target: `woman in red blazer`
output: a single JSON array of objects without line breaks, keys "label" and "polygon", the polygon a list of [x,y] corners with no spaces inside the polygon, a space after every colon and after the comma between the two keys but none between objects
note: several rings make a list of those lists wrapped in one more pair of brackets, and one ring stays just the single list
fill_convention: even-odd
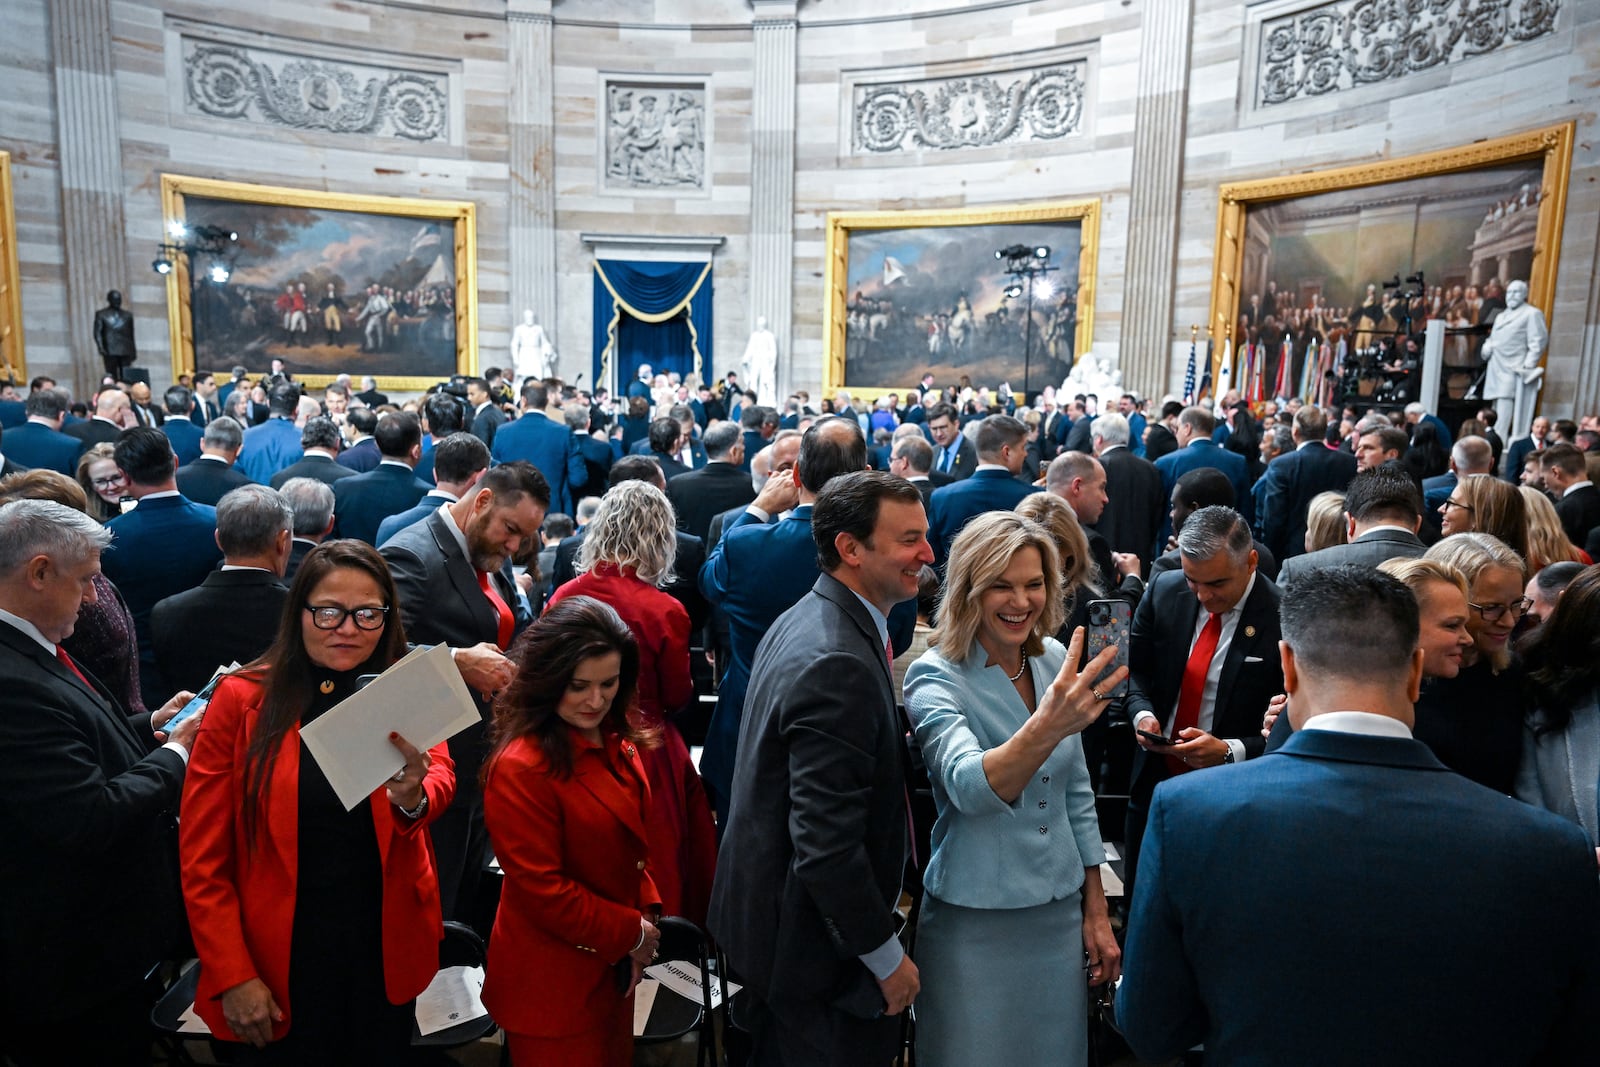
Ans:
[{"label": "woman in red blazer", "polygon": [[450,803],[454,790],[453,765],[443,744],[425,753],[390,735],[406,766],[367,802],[347,813],[313,758],[303,751],[299,729],[352,693],[359,674],[381,672],[404,654],[405,642],[392,579],[382,558],[369,545],[347,539],[322,545],[307,555],[294,580],[277,641],[254,665],[217,686],[191,756],[181,808],[180,851],[184,895],[202,968],[195,1008],[217,1037],[244,1042],[234,1061],[240,1064],[389,1064],[402,1061],[410,1041],[414,999],[436,974],[442,926],[438,887],[426,826]]},{"label": "woman in red blazer", "polygon": [[653,957],[660,937],[653,923],[661,908],[650,874],[645,814],[650,796],[638,750],[641,736],[627,720],[639,673],[638,645],[614,610],[588,597],[572,597],[551,608],[523,634],[510,653],[518,668],[517,680],[497,699],[493,751],[485,770],[484,806],[487,829],[505,877],[489,950],[482,1001],[507,1035],[513,1065],[567,1064],[588,1067],[627,1067],[632,1061],[632,994],[643,968]]},{"label": "woman in red blazer", "polygon": [[581,574],[555,591],[550,604],[575,595],[589,596],[611,605],[629,627],[639,647],[638,720],[642,727],[660,734],[660,744],[642,754],[652,797],[646,817],[653,875],[665,912],[704,925],[715,866],[716,840],[710,806],[687,747],[671,718],[693,698],[689,650],[690,622],[683,605],[659,587],[671,577],[676,550],[676,521],[670,501],[658,487],[644,481],[627,481],[608,490],[587,529],[579,563]]}]

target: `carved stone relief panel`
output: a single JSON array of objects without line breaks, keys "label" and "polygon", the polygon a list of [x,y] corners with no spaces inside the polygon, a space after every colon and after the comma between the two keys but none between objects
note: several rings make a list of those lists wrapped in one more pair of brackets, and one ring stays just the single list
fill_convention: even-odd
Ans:
[{"label": "carved stone relief panel", "polygon": [[1054,141],[1083,130],[1086,107],[1087,60],[1079,59],[1046,66],[949,77],[935,77],[889,83],[859,82],[852,87],[853,128],[851,153],[865,155],[985,147],[1011,142]]},{"label": "carved stone relief panel", "polygon": [[603,77],[602,89],[604,112],[601,187],[609,191],[699,191],[708,189],[709,91],[705,79]]},{"label": "carved stone relief panel", "polygon": [[447,73],[371,65],[183,35],[181,39],[185,111],[190,114],[309,131],[399,139],[420,144],[451,142],[450,77]]},{"label": "carved stone relief panel", "polygon": [[1541,38],[1555,31],[1562,0],[1335,0],[1275,16],[1263,11],[1253,31],[1258,35],[1255,101],[1260,108],[1399,79]]}]

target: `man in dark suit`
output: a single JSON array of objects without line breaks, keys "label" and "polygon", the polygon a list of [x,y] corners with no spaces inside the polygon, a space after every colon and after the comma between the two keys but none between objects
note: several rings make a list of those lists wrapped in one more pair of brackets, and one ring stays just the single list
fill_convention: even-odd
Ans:
[{"label": "man in dark suit", "polygon": [[19,1067],[72,1064],[130,1066],[151,1062],[150,995],[146,974],[176,949],[182,927],[182,903],[177,876],[175,824],[187,757],[201,718],[196,715],[167,736],[158,731],[190,694],[181,694],[158,711],[130,717],[108,690],[59,646],[72,632],[110,534],[87,516],[54,502],[22,499],[0,507],[0,555],[10,566],[0,577],[0,747],[7,769],[0,779],[0,804],[9,825],[6,878],[0,879],[0,968],[4,983],[0,1011],[0,1052]]},{"label": "man in dark suit", "polygon": [[221,416],[207,425],[201,440],[201,455],[189,464],[178,469],[175,478],[177,488],[186,498],[198,504],[215,506],[226,493],[240,486],[254,483],[232,466],[242,445],[242,427],[229,416]]},{"label": "man in dark suit", "polygon": [[780,427],[781,419],[768,428],[765,417],[766,411],[757,405],[750,405],[742,410],[741,419],[743,450],[742,468],[748,473],[755,457],[770,441]]},{"label": "man in dark suit", "polygon": [[955,537],[971,518],[989,511],[1012,510],[1021,499],[1037,490],[1030,483],[1018,479],[1026,459],[1027,427],[1018,420],[1008,415],[991,415],[982,420],[977,432],[976,450],[979,463],[970,476],[933,492],[930,516],[930,541],[934,544],[938,566],[943,566]]},{"label": "man in dark suit", "polygon": [[281,382],[272,386],[269,392],[270,417],[262,424],[245,429],[242,447],[236,463],[240,471],[258,484],[269,484],[273,475],[302,458],[299,428],[295,425],[299,396],[298,386],[287,382]]},{"label": "man in dark suit", "polygon": [[[1227,476],[1215,468],[1202,467],[1188,472],[1180,477],[1173,491],[1169,516],[1174,531],[1180,532],[1188,516],[1203,508],[1217,506],[1233,509],[1235,503],[1234,488]],[[1169,549],[1153,561],[1148,580],[1153,582],[1156,576],[1170,570],[1181,570],[1181,555],[1177,548],[1176,532],[1168,541]],[[1279,565],[1269,549],[1257,539],[1251,544],[1257,554],[1257,572],[1276,583],[1279,574]]]},{"label": "man in dark suit", "polygon": [[222,403],[214,376],[211,371],[197,371],[193,377],[194,406],[188,416],[194,425],[202,430],[212,421],[223,413]]},{"label": "man in dark suit", "polygon": [[655,460],[669,483],[678,476],[689,472],[691,468],[679,460],[683,431],[679,422],[669,417],[659,417],[650,422],[648,439],[640,444],[648,445],[648,451],[635,447],[632,453],[646,455]]},{"label": "man in dark suit", "polygon": [[411,509],[428,491],[430,486],[415,477],[413,468],[420,453],[421,430],[416,417],[408,412],[388,412],[379,418],[375,436],[382,458],[374,470],[334,482],[339,535],[375,544],[379,525],[387,517]]},{"label": "man in dark suit", "polygon": [[928,420],[926,425],[934,446],[933,471],[950,476],[954,480],[961,480],[971,476],[978,464],[977,448],[962,432],[955,410],[950,404],[939,403],[928,409]]},{"label": "man in dark suit", "polygon": [[4,451],[3,437],[4,429],[0,426],[0,478],[23,472],[29,469],[5,456]]},{"label": "man in dark suit", "polygon": [[536,538],[549,503],[549,487],[542,474],[527,462],[514,461],[486,472],[475,491],[397,534],[379,550],[389,565],[398,589],[401,614],[409,640],[423,644],[445,643],[453,649],[456,663],[473,694],[483,721],[448,740],[457,771],[457,792],[450,809],[432,823],[443,913],[447,919],[483,926],[476,913],[477,891],[488,850],[478,778],[486,752],[486,731],[494,693],[510,684],[516,671],[504,654],[530,617],[517,612],[518,599],[509,560]]},{"label": "man in dark suit", "polygon": [[25,402],[26,424],[11,429],[6,436],[7,455],[15,462],[29,468],[54,470],[75,477],[76,464],[84,443],[60,431],[70,402],[66,391],[52,386],[31,392]]},{"label": "man in dark suit", "polygon": [[[1600,903],[1593,846],[1582,828],[1453,774],[1410,734],[1422,671],[1417,603],[1403,584],[1379,572],[1347,567],[1314,571],[1282,605],[1282,675],[1296,732],[1273,758],[1169,780],[1155,792],[1130,924],[1117,1020],[1141,1062],[1168,1062],[1202,1042],[1208,1063],[1578,1064],[1600,1062],[1600,1041],[1589,1008],[1600,1001]],[[1412,909],[1380,906],[1380,900],[1427,902],[1425,922]],[[1506,996],[1505,975],[1519,974],[1519,996]],[[1373,985],[1374,951],[1382,954],[1382,982]],[[1357,1026],[1329,1026],[1336,1019],[1361,1020]]]},{"label": "man in dark suit", "polygon": [[492,449],[495,433],[506,421],[506,416],[495,402],[487,382],[481,378],[473,378],[466,381],[467,399],[471,415],[470,431]]},{"label": "man in dark suit", "polygon": [[1423,514],[1437,516],[1439,509],[1449,497],[1461,480],[1475,474],[1487,474],[1493,471],[1492,449],[1486,439],[1469,434],[1456,441],[1452,447],[1449,470],[1440,475],[1424,479],[1422,483]]},{"label": "man in dark suit", "polygon": [[[1234,485],[1236,505],[1248,522],[1252,511],[1248,466],[1244,457],[1221,447],[1213,439],[1215,422],[1210,413],[1202,408],[1189,406],[1180,414],[1176,434],[1179,448],[1156,462],[1155,467],[1161,476],[1163,501],[1170,500],[1172,491],[1179,477],[1191,470],[1202,467],[1213,467],[1223,471]],[[1164,546],[1172,531],[1169,519],[1165,518],[1157,535],[1157,545]]]},{"label": "man in dark suit", "polygon": [[435,485],[410,509],[385,518],[378,527],[376,544],[380,547],[402,530],[423,519],[446,504],[452,504],[471,492],[489,465],[489,450],[474,434],[459,430],[442,441],[434,448]]},{"label": "man in dark suit", "polygon": [[570,428],[563,422],[556,422],[547,416],[548,392],[544,385],[536,381],[522,388],[522,417],[497,429],[491,449],[491,460],[498,465],[520,459],[531,462],[549,482],[551,494],[550,508],[572,515],[577,491],[585,487],[587,470]]},{"label": "man in dark suit", "polygon": [[358,472],[337,462],[342,442],[339,429],[332,419],[325,416],[316,416],[307,420],[300,432],[302,458],[274,474],[270,480],[270,487],[279,489],[292,478],[306,477],[321,481],[331,486],[343,479],[361,476]]},{"label": "man in dark suit", "polygon": [[667,481],[667,495],[675,510],[679,529],[706,540],[712,516],[732,508],[747,505],[755,499],[756,493],[750,476],[742,467],[744,446],[739,425],[725,420],[710,424],[701,437],[708,457],[708,464],[701,469],[687,472]]},{"label": "man in dark suit", "polygon": [[416,476],[430,486],[436,484],[434,472],[434,451],[437,445],[452,434],[467,429],[467,411],[465,401],[441,388],[426,396],[421,407],[422,432],[422,451],[415,469]]},{"label": "man in dark suit", "polygon": [[809,591],[777,620],[756,654],[708,922],[750,1000],[754,1066],[816,1064],[886,1067],[895,1059],[900,1014],[920,991],[917,969],[895,936],[892,910],[899,898],[907,850],[908,813],[902,766],[903,731],[895,714],[896,692],[885,650],[888,614],[917,595],[916,573],[933,559],[919,494],[906,481],[884,472],[856,471],[831,480],[817,497],[814,523],[807,523],[824,570]]},{"label": "man in dark suit", "polygon": [[1129,647],[1130,686],[1123,709],[1137,730],[1173,740],[1164,746],[1139,733],[1126,824],[1126,884],[1134,883],[1150,798],[1157,783],[1175,775],[1260,756],[1265,747],[1260,724],[1271,697],[1282,692],[1283,678],[1277,657],[1279,591],[1258,571],[1249,524],[1232,508],[1206,507],[1188,516],[1178,537],[1182,569],[1154,577],[1133,618]]},{"label": "man in dark suit", "polygon": [[118,389],[107,388],[101,391],[96,400],[94,417],[64,427],[62,432],[79,440],[84,450],[101,443],[113,443],[124,428],[137,424],[132,414],[131,405],[126,393]]},{"label": "man in dark suit", "polygon": [[229,494],[217,507],[216,540],[223,553],[223,569],[209,572],[199,587],[160,600],[151,611],[151,628],[155,659],[165,681],[172,688],[200,691],[218,667],[249,663],[267,649],[278,633],[289,589],[281,582],[290,555],[294,512],[277,490],[251,484]]},{"label": "man in dark suit", "polygon": [[216,540],[216,510],[212,506],[197,504],[184,497],[177,488],[174,459],[168,439],[159,429],[136,427],[123,432],[115,446],[114,459],[127,482],[127,492],[138,501],[134,509],[112,519],[107,526],[116,537],[101,559],[104,573],[118,587],[132,616],[138,638],[141,694],[147,707],[158,706],[171,692],[155,662],[150,612],[161,599],[199,586],[223,558]]},{"label": "man in dark suit", "polygon": [[1107,539],[1096,527],[1108,506],[1107,475],[1099,460],[1085,453],[1064,451],[1048,466],[1045,490],[1061,498],[1071,507],[1086,537],[1092,558],[1100,573],[1100,580],[1109,589],[1122,589],[1129,593],[1130,602],[1136,605],[1143,586],[1140,577],[1142,570],[1138,557],[1130,553],[1115,552]]},{"label": "man in dark suit", "polygon": [[1285,591],[1316,569],[1340,565],[1357,565],[1374,567],[1388,559],[1421,557],[1426,547],[1417,535],[1421,525],[1420,501],[1415,484],[1405,472],[1385,465],[1356,473],[1348,486],[1345,503],[1348,542],[1284,561],[1276,583]]},{"label": "man in dark suit", "polygon": [[1292,431],[1297,450],[1274,460],[1264,476],[1267,486],[1262,495],[1264,514],[1256,516],[1263,540],[1281,563],[1305,552],[1306,519],[1312,499],[1324,491],[1343,492],[1356,472],[1357,464],[1354,455],[1326,445],[1327,416],[1318,408],[1307,404],[1296,413]]},{"label": "man in dark suit", "polygon": [[591,432],[604,426],[604,414],[580,401],[569,404],[563,410],[568,427],[572,430],[578,451],[582,457],[586,471],[584,494],[590,496],[603,496],[608,487],[607,474],[615,459],[610,444],[603,432]]},{"label": "man in dark suit", "polygon": [[279,491],[293,510],[294,516],[290,554],[283,578],[285,586],[291,585],[299,567],[309,552],[331,536],[335,523],[333,489],[327,483],[307,478],[287,481]]},{"label": "man in dark suit", "polygon": [[376,429],[378,416],[368,408],[352,408],[347,412],[348,444],[340,451],[337,461],[343,466],[360,473],[370,471],[378,465],[382,457],[373,434]]},{"label": "man in dark suit", "polygon": [[1600,525],[1600,492],[1588,478],[1584,453],[1574,445],[1563,443],[1546,448],[1541,456],[1541,468],[1547,489],[1556,496],[1556,510],[1569,541],[1580,549],[1586,545],[1590,532]]},{"label": "man in dark suit", "polygon": [[195,425],[189,417],[193,405],[193,394],[186,387],[174,385],[163,394],[165,417],[159,426],[169,438],[180,467],[194,461],[201,453],[202,428]]},{"label": "man in dark suit", "polygon": [[128,391],[132,411],[138,425],[154,428],[160,428],[164,422],[165,416],[162,410],[153,405],[151,388],[148,382],[138,381],[131,384]]},{"label": "man in dark suit", "polygon": [[20,399],[13,399],[5,397],[0,397],[0,429],[17,427],[23,425],[26,420],[25,403]]},{"label": "man in dark suit", "polygon": [[[707,461],[704,449],[700,440],[697,436],[698,428],[694,420],[692,410],[686,405],[674,405],[664,417],[676,422],[680,428],[677,443],[669,455],[656,457],[663,460],[663,469],[670,481],[683,471],[672,470],[669,474],[664,460],[669,457],[676,466],[688,470],[697,470],[703,468]],[[660,450],[648,438],[634,443],[629,454],[654,455]],[[748,433],[745,438],[748,445],[750,439]],[[771,409],[758,409],[769,413]],[[575,434],[580,432],[574,427]],[[777,429],[774,421],[773,430]]]},{"label": "man in dark suit", "polygon": [[1178,446],[1174,429],[1183,407],[1178,401],[1166,401],[1162,407],[1160,417],[1149,425],[1145,440],[1146,446],[1144,457],[1152,462],[1176,450]]},{"label": "man in dark suit", "polygon": [[1118,413],[1097,416],[1090,424],[1093,448],[1105,473],[1105,490],[1108,500],[1096,527],[1115,552],[1132,554],[1139,558],[1143,573],[1147,571],[1160,547],[1156,543],[1166,512],[1167,496],[1163,494],[1161,473],[1151,461],[1133,453],[1127,445],[1131,431],[1125,418]]},{"label": "man in dark suit", "polygon": [[378,390],[376,379],[369,375],[362,378],[362,391],[355,394],[355,398],[359,400],[369,409],[374,409],[389,404],[388,396]]},{"label": "man in dark suit", "polygon": [[[940,486],[934,482],[930,474],[934,456],[933,448],[919,433],[900,437],[893,442],[888,472],[907,480],[917,487],[923,499],[925,510],[931,511],[931,498],[934,490]],[[952,484],[948,475],[944,475],[944,484]]]}]

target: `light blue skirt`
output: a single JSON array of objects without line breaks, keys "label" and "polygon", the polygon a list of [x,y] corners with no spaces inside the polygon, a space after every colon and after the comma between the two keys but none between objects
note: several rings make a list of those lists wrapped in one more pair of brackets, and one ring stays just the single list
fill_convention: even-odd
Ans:
[{"label": "light blue skirt", "polygon": [[921,991],[914,1006],[919,1067],[969,1067],[986,1064],[1082,1067],[1087,1061],[1087,983],[1082,932],[1081,891],[1062,899],[1026,909],[968,909],[924,896],[913,958],[920,971]]}]

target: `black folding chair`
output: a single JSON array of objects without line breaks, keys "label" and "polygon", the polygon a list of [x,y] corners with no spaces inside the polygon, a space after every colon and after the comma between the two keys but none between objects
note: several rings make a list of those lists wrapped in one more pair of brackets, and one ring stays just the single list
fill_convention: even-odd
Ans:
[{"label": "black folding chair", "polygon": [[[444,925],[444,937],[440,944],[440,970],[452,967],[484,967],[486,955],[484,942],[472,928],[462,923],[447,921]],[[495,1033],[497,1026],[485,1010],[483,1014],[460,1022],[445,1029],[424,1036],[414,1019],[411,1043],[413,1048],[434,1049],[449,1049],[463,1046]]]},{"label": "black folding chair", "polygon": [[635,1044],[646,1045],[675,1041],[697,1030],[697,1067],[719,1064],[714,1011],[711,992],[718,975],[710,966],[713,957],[709,935],[694,923],[681,917],[663,916],[657,924],[661,932],[659,955],[661,960],[687,963],[698,967],[702,1002],[698,1005],[673,992],[659,989],[643,1034],[635,1036]]}]

